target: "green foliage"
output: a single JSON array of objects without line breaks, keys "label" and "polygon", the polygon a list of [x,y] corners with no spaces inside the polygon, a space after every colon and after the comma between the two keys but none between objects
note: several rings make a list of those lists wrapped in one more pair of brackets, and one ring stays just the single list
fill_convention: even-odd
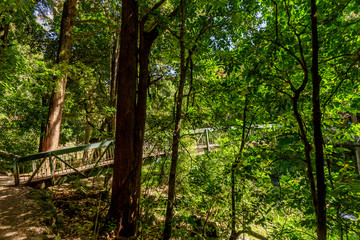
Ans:
[{"label": "green foliage", "polygon": [[[180,159],[178,169],[174,221],[174,238],[197,239],[208,239],[207,228],[215,227],[219,239],[228,239],[231,231],[232,209],[231,195],[234,188],[236,231],[248,233],[256,232],[270,239],[313,239],[316,235],[316,222],[305,163],[304,144],[299,133],[299,123],[294,114],[294,97],[308,140],[313,140],[311,89],[311,38],[309,1],[300,0],[282,1],[277,0],[241,1],[230,0],[212,1],[186,1],[186,58],[191,50],[196,50],[189,61],[184,97]],[[65,64],[56,64],[62,4],[51,1],[15,1],[7,0],[0,3],[0,27],[11,24],[6,46],[0,41],[0,164],[10,169],[13,155],[26,155],[37,151],[41,134],[41,127],[45,124],[51,92],[54,86],[54,78],[68,74],[68,78],[60,145],[79,144],[84,143],[87,127],[91,126],[90,137],[96,139],[110,139],[109,124],[116,111],[111,105],[109,91],[111,68],[111,58],[115,32],[119,29],[121,1],[79,1],[75,27],[71,59]],[[320,42],[321,101],[326,167],[328,239],[356,239],[360,231],[359,220],[360,199],[359,178],[355,150],[351,145],[359,138],[360,126],[355,119],[359,114],[359,1],[317,1]],[[180,24],[179,14],[171,18],[165,17],[178,7],[179,1],[167,1],[153,12],[149,9],[159,1],[139,0],[141,17],[149,13],[146,29],[151,30],[155,23],[160,23],[160,35],[151,51],[145,143],[145,153],[164,152],[166,156],[144,160],[139,234],[142,239],[160,238],[167,200],[167,189],[174,115],[174,105],[179,83],[179,46],[177,37]],[[50,191],[33,191],[28,195],[37,200],[42,207],[46,222],[64,238],[96,233],[91,230],[96,218],[102,219],[106,212],[106,202],[85,199],[82,204],[70,198],[58,199]],[[200,136],[192,137],[187,134],[188,130],[206,127],[214,128],[218,150],[198,156],[194,147]],[[76,180],[72,185],[75,197],[84,198],[92,194],[92,188]],[[65,224],[70,218],[85,224],[73,223],[74,229],[64,232]],[[207,31],[198,38],[198,34],[205,25]],[[314,149],[309,155],[314,166]],[[99,203],[104,204],[102,213],[98,207]],[[110,174],[106,171],[93,175]],[[71,214],[76,211],[81,217]]]},{"label": "green foliage", "polygon": [[[51,78],[54,73],[51,69],[47,68],[42,61],[42,56],[31,54],[29,47],[20,45],[11,49],[18,51],[13,54],[16,58],[16,64],[12,65],[11,62],[4,62],[8,68],[1,69],[0,72],[5,78],[1,85],[0,93],[1,97],[0,114],[0,149],[20,155],[24,155],[36,151],[38,138],[40,129],[40,123],[43,122],[46,116],[47,108],[42,105],[42,99],[48,96]],[[25,58],[28,54],[32,58]]]},{"label": "green foliage", "polygon": [[97,239],[99,229],[99,225],[103,222],[105,215],[103,208],[106,203],[107,194],[103,191],[101,186],[102,178],[94,178],[93,180],[92,187],[89,186],[89,182],[76,180],[71,185],[65,184],[60,188],[54,188],[50,190],[32,190],[27,196],[27,197],[36,201],[42,213],[42,217],[40,221],[51,229],[57,239],[71,238],[78,237],[89,239]]}]

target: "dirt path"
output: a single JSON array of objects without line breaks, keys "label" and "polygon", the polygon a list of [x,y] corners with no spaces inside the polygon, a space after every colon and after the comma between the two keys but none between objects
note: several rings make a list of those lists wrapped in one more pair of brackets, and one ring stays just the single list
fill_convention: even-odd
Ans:
[{"label": "dirt path", "polygon": [[34,240],[47,239],[51,238],[46,232],[46,228],[42,227],[38,217],[39,213],[36,213],[36,203],[32,200],[26,198],[26,194],[29,192],[29,188],[25,187],[14,187],[13,178],[14,177],[0,174],[0,240],[20,240],[29,239]]}]

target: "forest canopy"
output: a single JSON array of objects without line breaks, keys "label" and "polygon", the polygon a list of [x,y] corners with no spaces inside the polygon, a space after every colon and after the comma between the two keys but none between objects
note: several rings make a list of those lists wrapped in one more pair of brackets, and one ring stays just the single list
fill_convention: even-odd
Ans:
[{"label": "forest canopy", "polygon": [[[193,0],[36,0],[2,0],[0,4],[0,169],[12,169],[14,159],[30,154],[114,139],[114,158],[112,184],[107,199],[100,199],[108,204],[100,222],[103,235],[151,239],[360,239],[360,233],[360,4],[360,0],[222,0],[215,1]],[[154,152],[165,153],[156,157],[149,157]],[[205,145],[201,154],[195,149]]]}]

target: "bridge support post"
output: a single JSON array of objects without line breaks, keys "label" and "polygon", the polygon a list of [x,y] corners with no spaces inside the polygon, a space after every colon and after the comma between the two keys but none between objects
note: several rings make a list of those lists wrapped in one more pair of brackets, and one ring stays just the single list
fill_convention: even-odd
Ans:
[{"label": "bridge support post", "polygon": [[164,154],[165,158],[168,157],[168,151],[167,144],[165,141],[164,146]]},{"label": "bridge support post", "polygon": [[13,170],[14,178],[15,186],[19,186],[20,182],[19,166],[18,165],[16,159],[14,161]]},{"label": "bridge support post", "polygon": [[207,131],[209,131],[206,127],[205,131],[206,135],[206,142],[208,154],[210,151],[209,136],[209,132]]},{"label": "bridge support post", "polygon": [[32,171],[34,172],[36,169],[36,163],[33,159],[32,161]]},{"label": "bridge support post", "polygon": [[49,158],[50,168],[51,180],[51,184],[54,185],[55,183],[55,173],[54,175],[55,171],[56,163],[56,158],[53,163],[53,159],[51,153],[49,153],[48,158]]}]

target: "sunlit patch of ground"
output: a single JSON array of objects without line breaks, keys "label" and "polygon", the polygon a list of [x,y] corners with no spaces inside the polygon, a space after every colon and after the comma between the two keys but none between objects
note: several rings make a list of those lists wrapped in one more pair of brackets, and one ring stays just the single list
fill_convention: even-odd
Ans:
[{"label": "sunlit patch of ground", "polygon": [[26,198],[26,195],[30,189],[23,187],[14,187],[13,179],[12,176],[0,175],[0,240],[22,240],[29,239],[33,240],[42,239],[47,239],[52,238],[52,235],[48,233],[48,228],[41,226],[39,216],[37,212],[37,207],[35,202]]}]

